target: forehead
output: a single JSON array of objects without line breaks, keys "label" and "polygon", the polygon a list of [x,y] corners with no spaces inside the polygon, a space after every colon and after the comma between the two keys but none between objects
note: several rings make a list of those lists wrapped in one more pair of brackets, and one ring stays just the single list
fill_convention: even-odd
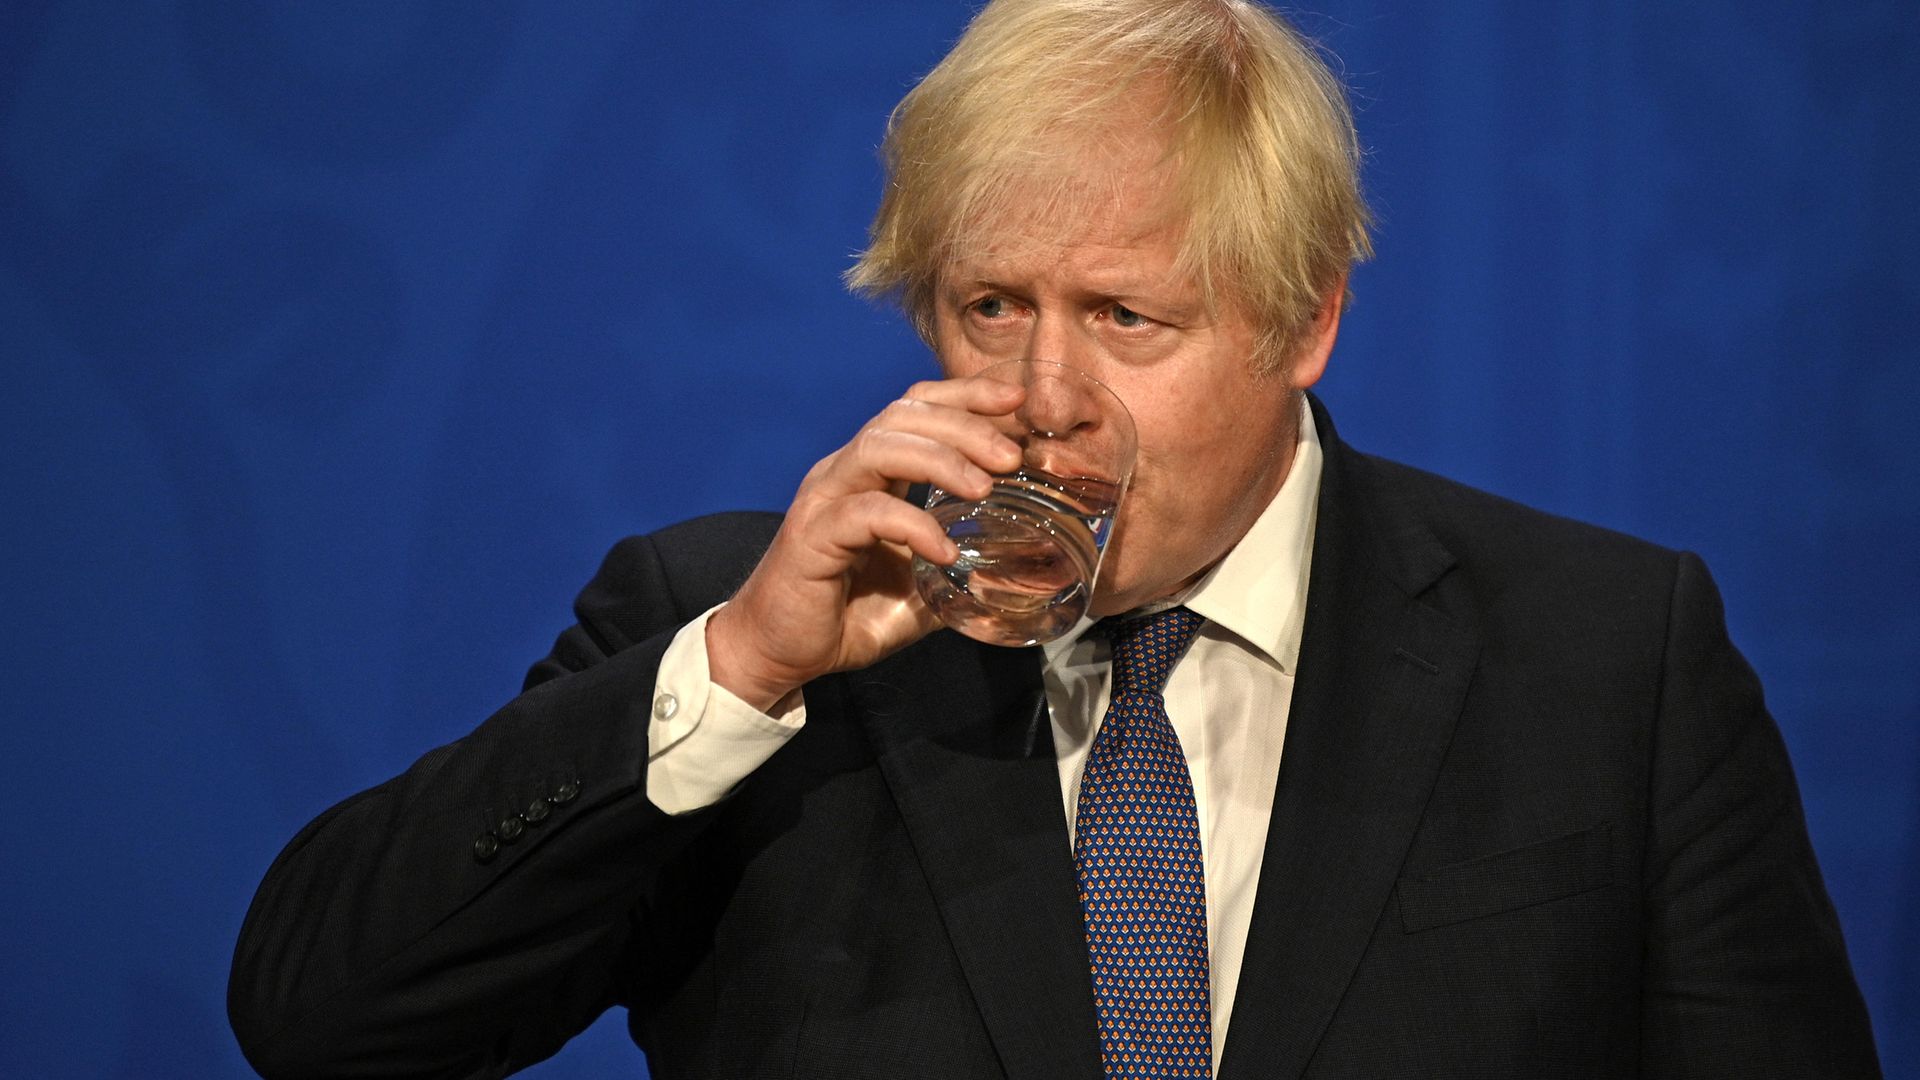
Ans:
[{"label": "forehead", "polygon": [[1050,288],[1069,293],[1085,293],[1111,296],[1196,292],[1197,285],[1177,268],[1178,245],[1163,232],[1136,237],[1108,238],[1081,236],[1048,241],[1016,236],[944,264],[939,278],[944,289],[961,291],[979,288],[1034,290]]},{"label": "forehead", "polygon": [[1164,279],[1173,275],[1185,234],[1185,214],[1176,202],[1170,169],[1162,162],[1107,162],[1061,177],[1024,177],[1005,184],[999,193],[957,228],[940,274],[943,281],[991,280],[1057,269],[1101,278]]}]

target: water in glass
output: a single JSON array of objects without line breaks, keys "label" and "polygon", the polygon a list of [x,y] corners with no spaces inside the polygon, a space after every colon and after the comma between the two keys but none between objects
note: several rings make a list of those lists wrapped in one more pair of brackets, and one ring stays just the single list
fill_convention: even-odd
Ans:
[{"label": "water in glass", "polygon": [[1059,476],[1029,468],[995,479],[994,490],[984,501],[971,502],[934,490],[928,508],[960,550],[958,561],[944,568],[915,559],[915,571],[923,598],[943,622],[981,641],[1018,647],[1052,639],[1069,630],[1085,613],[1093,593],[1098,554],[1107,537],[1119,493],[1113,481]]}]

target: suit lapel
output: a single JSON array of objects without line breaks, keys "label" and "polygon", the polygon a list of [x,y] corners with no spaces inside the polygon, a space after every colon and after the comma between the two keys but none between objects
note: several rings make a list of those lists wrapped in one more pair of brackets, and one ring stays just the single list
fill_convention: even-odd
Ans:
[{"label": "suit lapel", "polygon": [[[1371,487],[1316,400],[1313,409],[1325,452],[1306,623],[1280,776],[1221,1077],[1302,1077],[1380,919],[1450,740],[1479,648],[1472,634],[1418,598],[1452,566],[1452,558],[1414,514]],[[1001,1063],[1012,1080],[1100,1075],[1089,967],[1037,650],[998,650],[942,630],[880,666],[853,675],[853,696]]]},{"label": "suit lapel", "polygon": [[1008,1077],[1041,1080],[1099,1075],[1098,1051],[1088,961],[1037,649],[1012,650],[979,645],[943,630],[854,679],[853,693],[966,977]]},{"label": "suit lapel", "polygon": [[1379,922],[1449,742],[1477,654],[1475,637],[1417,598],[1451,566],[1452,558],[1417,518],[1367,486],[1354,455],[1339,444],[1324,410],[1314,405],[1325,453],[1305,629],[1277,790],[1221,1073],[1223,1078],[1302,1076]]}]

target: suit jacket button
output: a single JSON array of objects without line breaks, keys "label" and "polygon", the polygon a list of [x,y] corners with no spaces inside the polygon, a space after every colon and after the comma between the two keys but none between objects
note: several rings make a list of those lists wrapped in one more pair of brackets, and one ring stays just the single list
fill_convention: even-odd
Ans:
[{"label": "suit jacket button", "polygon": [[477,837],[472,846],[473,857],[482,864],[492,861],[499,849],[499,842],[490,832]]},{"label": "suit jacket button", "polygon": [[496,829],[500,842],[506,844],[511,844],[517,841],[524,832],[525,824],[518,816],[505,818]]},{"label": "suit jacket button", "polygon": [[580,786],[578,781],[569,781],[561,784],[557,787],[553,795],[549,797],[549,801],[556,805],[563,805],[575,799],[580,794]]},{"label": "suit jacket button", "polygon": [[544,799],[536,798],[528,806],[519,816],[528,825],[539,825],[547,818],[551,811],[551,805]]}]

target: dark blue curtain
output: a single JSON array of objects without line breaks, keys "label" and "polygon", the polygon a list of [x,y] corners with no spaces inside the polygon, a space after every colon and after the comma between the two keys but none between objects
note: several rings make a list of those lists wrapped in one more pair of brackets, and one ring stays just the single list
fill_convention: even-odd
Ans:
[{"label": "dark blue curtain", "polygon": [[[501,704],[568,617],[567,602],[615,538],[713,508],[782,505],[799,474],[930,364],[907,327],[837,287],[879,191],[875,150],[888,107],[958,33],[971,2],[817,0],[761,4],[372,2],[92,4],[10,1],[0,8],[0,604],[4,689],[0,1076],[217,1078],[246,1075],[223,1018],[222,985],[237,924],[266,863],[299,825],[337,798],[392,774]],[[1523,500],[1705,554],[1797,760],[1813,832],[1893,1076],[1918,1076],[1920,1002],[1920,450],[1915,340],[1920,334],[1919,10],[1913,2],[1319,3],[1300,21],[1339,55],[1355,92],[1380,230],[1323,392],[1348,440]],[[639,1075],[616,1016],[534,1076]]]}]

